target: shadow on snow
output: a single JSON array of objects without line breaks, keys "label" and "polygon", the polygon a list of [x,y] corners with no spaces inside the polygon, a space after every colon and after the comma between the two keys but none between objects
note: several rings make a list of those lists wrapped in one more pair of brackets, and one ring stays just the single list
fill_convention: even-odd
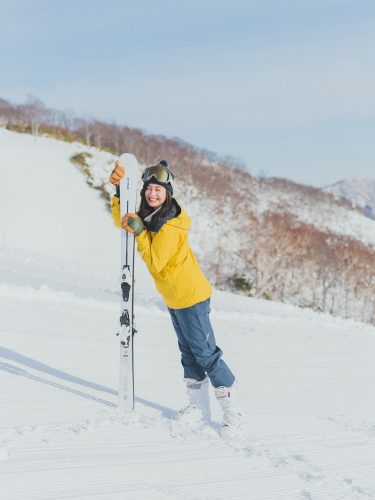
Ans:
[{"label": "shadow on snow", "polygon": [[[95,390],[118,396],[118,391],[110,388],[75,376],[52,367],[7,348],[0,346],[0,356],[4,359],[16,362],[34,370],[46,373],[60,379]],[[24,369],[8,363],[0,362],[0,369],[12,374],[25,377],[38,382],[43,383],[74,394],[83,398],[92,400],[96,402],[117,409],[118,405],[112,402],[92,395],[70,387],[38,376],[28,372]],[[162,416],[169,419],[174,419],[177,413],[175,410],[158,404],[139,397],[135,397],[136,402],[157,410],[161,412]]]}]

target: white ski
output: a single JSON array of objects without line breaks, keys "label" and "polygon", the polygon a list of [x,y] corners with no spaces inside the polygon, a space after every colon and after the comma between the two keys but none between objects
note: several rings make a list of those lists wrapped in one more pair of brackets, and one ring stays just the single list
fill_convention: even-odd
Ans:
[{"label": "white ski", "polygon": [[[135,332],[134,319],[134,270],[135,236],[121,229],[121,308],[119,337],[120,341],[119,399],[119,408],[127,412],[131,412],[134,408],[134,361],[133,338]],[[120,210],[121,218],[127,213],[135,213],[136,209],[138,164],[135,155],[125,153],[120,157],[119,161],[125,168],[125,176],[120,182]]]}]

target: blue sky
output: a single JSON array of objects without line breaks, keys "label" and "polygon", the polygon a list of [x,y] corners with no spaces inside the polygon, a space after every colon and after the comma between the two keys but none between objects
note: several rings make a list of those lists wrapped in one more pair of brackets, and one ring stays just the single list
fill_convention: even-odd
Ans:
[{"label": "blue sky", "polygon": [[217,152],[241,158],[255,175],[260,172],[318,186],[327,185],[343,178],[356,177],[375,178],[375,2],[371,0],[178,0],[101,1],[93,0],[0,0],[0,96],[21,103],[30,93],[40,98],[49,106],[72,110],[79,115],[104,119],[141,128],[147,132],[165,134]]}]

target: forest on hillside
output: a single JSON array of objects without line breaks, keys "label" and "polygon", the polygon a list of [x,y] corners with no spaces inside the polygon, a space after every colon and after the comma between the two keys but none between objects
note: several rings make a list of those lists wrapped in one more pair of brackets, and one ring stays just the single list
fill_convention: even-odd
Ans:
[{"label": "forest on hillside", "polygon": [[[203,214],[210,228],[209,239],[199,245],[203,267],[216,287],[259,298],[282,301],[348,318],[355,318],[375,325],[375,246],[364,239],[329,229],[328,221],[338,219],[344,228],[355,225],[362,217],[347,201],[312,187],[300,185],[284,179],[251,176],[241,162],[231,157],[222,158],[212,152],[193,146],[179,139],[148,134],[139,129],[98,120],[88,120],[77,117],[72,113],[49,109],[38,99],[30,98],[25,104],[14,104],[0,98],[0,126],[16,132],[47,136],[66,141],[79,142],[90,148],[111,152],[115,157],[124,151],[134,152],[141,164],[151,164],[163,158],[168,160],[185,190],[181,190],[181,200],[198,214]],[[93,181],[89,154],[82,156],[88,182],[108,195],[108,186]],[[374,226],[374,222],[366,218],[369,232]]]},{"label": "forest on hillside", "polygon": [[170,163],[177,166],[179,172],[201,164],[219,165],[226,168],[245,169],[244,164],[239,160],[229,156],[222,157],[209,150],[196,147],[178,138],[169,138],[163,135],[149,134],[140,129],[114,123],[109,123],[96,119],[85,119],[77,116],[71,111],[65,111],[48,108],[42,101],[30,95],[25,104],[14,104],[0,97],[0,126],[7,128],[14,131],[36,135],[47,135],[65,141],[77,141],[112,153],[118,155],[125,151],[132,151],[142,164],[151,164],[166,156]]}]

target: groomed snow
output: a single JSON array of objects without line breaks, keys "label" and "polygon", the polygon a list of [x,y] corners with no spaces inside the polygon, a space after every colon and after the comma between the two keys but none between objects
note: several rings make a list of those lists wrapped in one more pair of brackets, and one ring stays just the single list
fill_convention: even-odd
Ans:
[{"label": "groomed snow", "polygon": [[[238,379],[235,394],[244,419],[243,437],[226,443],[218,435],[220,415],[216,402],[212,400],[213,422],[195,429],[183,427],[173,419],[185,400],[177,344],[167,311],[155,291],[141,262],[137,261],[136,321],[136,411],[128,416],[117,409],[118,345],[116,333],[119,302],[117,275],[119,236],[101,202],[70,163],[64,160],[50,175],[59,176],[58,203],[53,202],[51,185],[42,177],[51,165],[59,164],[59,154],[49,151],[48,140],[39,139],[30,143],[27,167],[35,173],[31,184],[17,183],[16,196],[12,182],[13,167],[10,145],[6,169],[1,161],[1,225],[7,231],[0,253],[0,498],[6,500],[173,500],[370,499],[375,497],[375,418],[374,381],[375,327],[278,304],[215,291],[212,303],[212,317],[217,339]],[[35,161],[32,154],[33,143],[46,152]],[[25,208],[24,200],[32,187],[33,194]]]}]

